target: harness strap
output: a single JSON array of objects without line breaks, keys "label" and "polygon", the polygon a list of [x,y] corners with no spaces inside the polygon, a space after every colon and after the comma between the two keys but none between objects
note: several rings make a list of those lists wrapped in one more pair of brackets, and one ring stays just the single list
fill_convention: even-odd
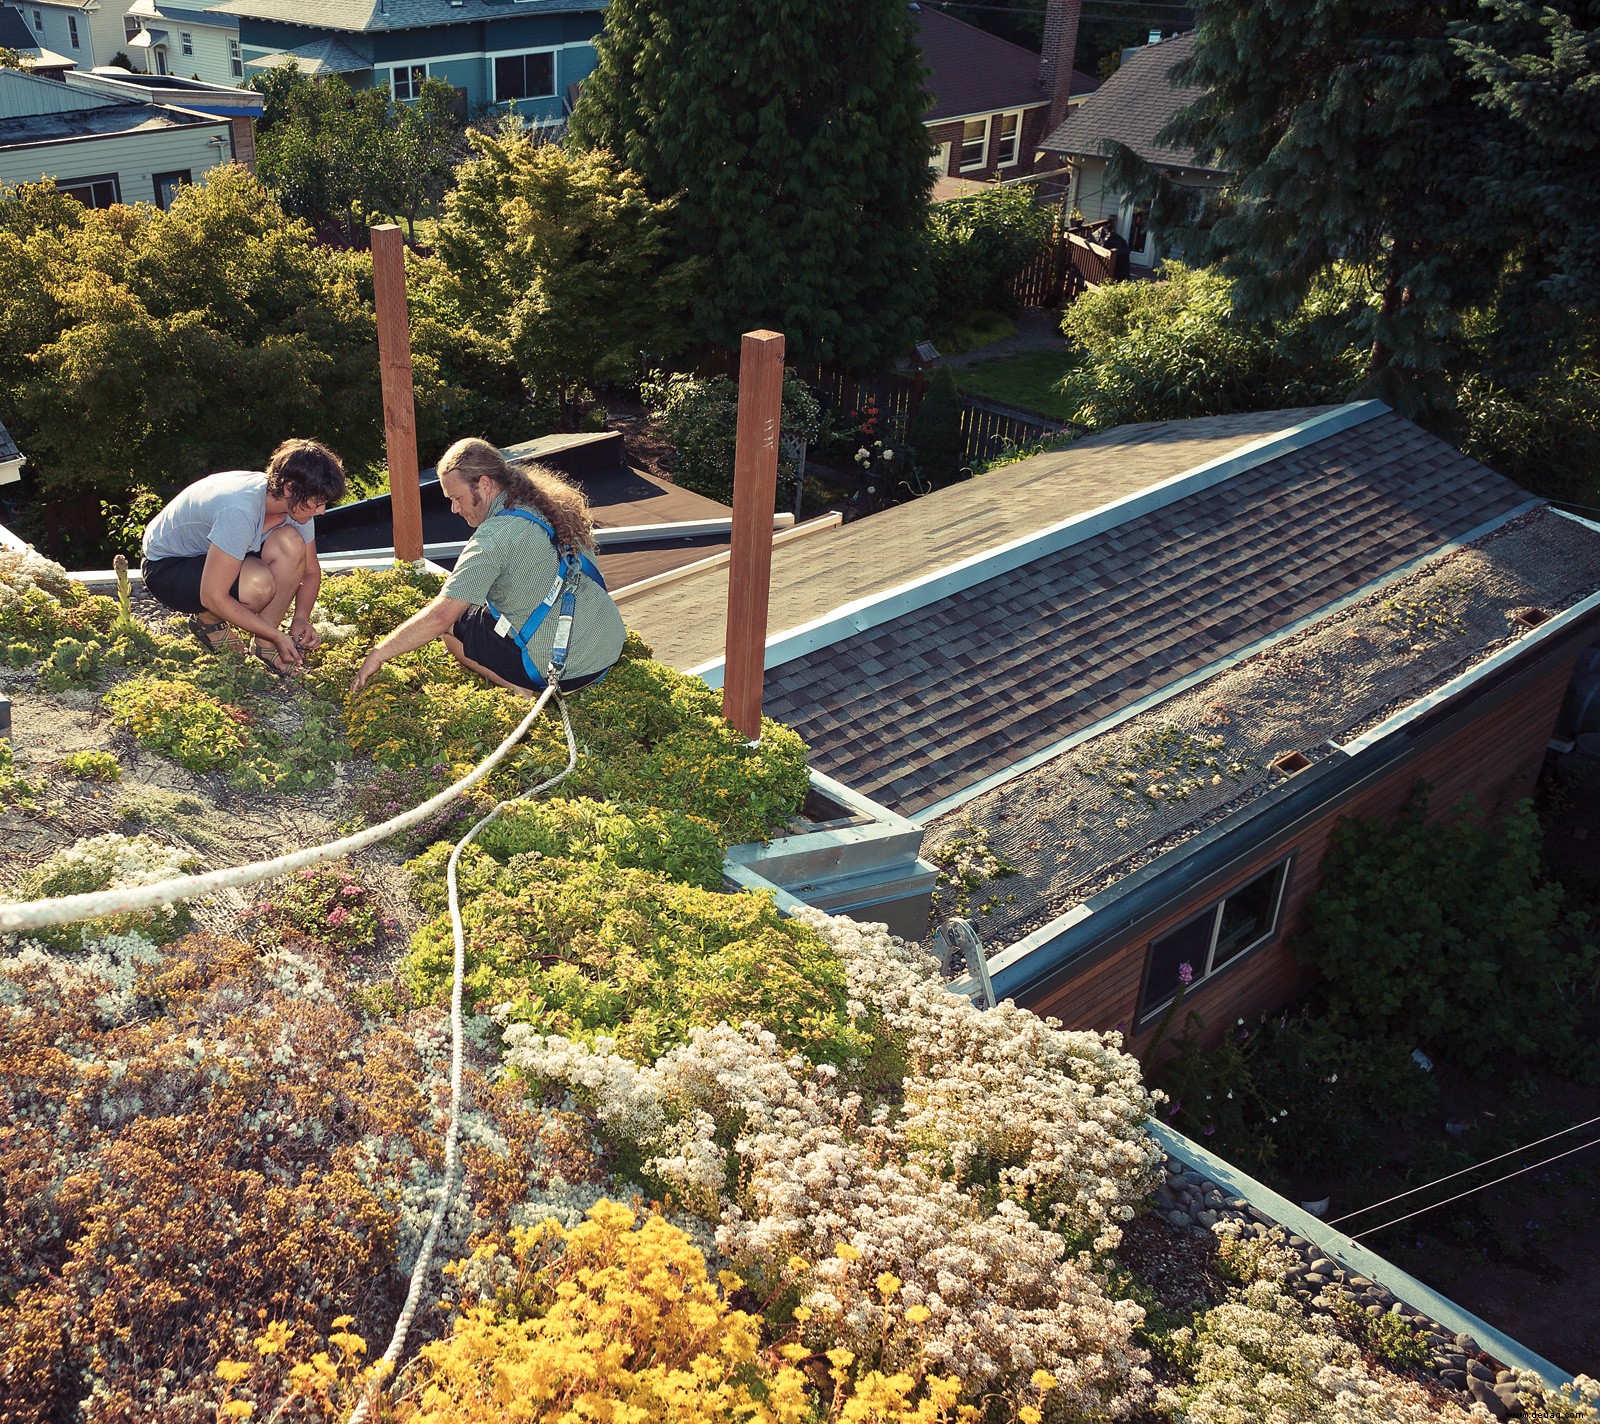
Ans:
[{"label": "harness strap", "polygon": [[[567,659],[575,611],[577,586],[580,577],[588,577],[604,591],[606,584],[600,570],[585,553],[558,544],[552,525],[538,514],[522,508],[509,508],[498,511],[498,515],[520,517],[536,524],[546,532],[558,554],[558,574],[547,595],[518,629],[510,633],[521,652],[524,667],[537,689],[543,689],[550,682],[559,683]],[[528,651],[528,645],[549,614],[559,603],[559,612],[548,677],[541,671]],[[500,624],[507,621],[491,601],[486,599],[487,610]]]}]

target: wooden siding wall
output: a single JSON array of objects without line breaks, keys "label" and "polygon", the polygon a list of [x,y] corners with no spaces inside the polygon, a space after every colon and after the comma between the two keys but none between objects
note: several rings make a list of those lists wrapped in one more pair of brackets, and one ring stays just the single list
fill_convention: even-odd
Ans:
[{"label": "wooden siding wall", "polygon": [[[1295,961],[1286,946],[1321,879],[1321,864],[1340,820],[1347,818],[1394,820],[1421,781],[1431,786],[1430,806],[1447,813],[1470,793],[1484,812],[1511,805],[1531,792],[1572,670],[1575,652],[1569,652],[1493,708],[1460,713],[1464,723],[1315,820],[1262,847],[1220,884],[1173,903],[1160,918],[1144,922],[1133,937],[1098,959],[1073,978],[1021,1003],[1041,1015],[1059,1018],[1068,1028],[1133,1030],[1149,943],[1293,852],[1276,939],[1198,987],[1185,998],[1169,1034],[1175,1039],[1190,1008],[1206,1021],[1202,1042],[1210,1047],[1237,1017],[1251,1018],[1280,1007],[1309,988],[1315,973]],[[1130,1050],[1141,1053],[1155,1033],[1154,1023],[1128,1037]]]},{"label": "wooden siding wall", "polygon": [[208,139],[219,134],[226,138],[228,121],[219,119],[212,122],[180,127],[135,130],[122,134],[0,151],[0,181],[15,184],[51,179],[68,180],[116,172],[123,203],[154,202],[153,173],[188,169],[194,181],[228,157],[227,144],[211,144]]}]

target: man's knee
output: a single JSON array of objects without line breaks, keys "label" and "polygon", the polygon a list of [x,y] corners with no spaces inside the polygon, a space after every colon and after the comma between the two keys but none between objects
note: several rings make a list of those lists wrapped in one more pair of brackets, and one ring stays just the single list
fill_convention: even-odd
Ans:
[{"label": "man's knee", "polygon": [[276,590],[276,583],[272,571],[258,559],[251,557],[244,562],[237,580],[238,600],[257,613],[270,602]]},{"label": "man's knee", "polygon": [[280,528],[271,532],[263,542],[261,556],[265,562],[275,566],[289,565],[297,568],[304,565],[305,557],[305,542],[298,532],[292,528]]}]

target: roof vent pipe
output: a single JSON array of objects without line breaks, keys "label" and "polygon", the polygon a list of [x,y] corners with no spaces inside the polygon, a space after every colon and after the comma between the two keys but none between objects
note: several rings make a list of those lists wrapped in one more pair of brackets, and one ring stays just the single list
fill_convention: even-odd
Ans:
[{"label": "roof vent pipe", "polygon": [[740,366],[722,714],[753,744],[760,738],[778,448],[780,429],[785,337],[777,332],[759,330],[743,334]]}]

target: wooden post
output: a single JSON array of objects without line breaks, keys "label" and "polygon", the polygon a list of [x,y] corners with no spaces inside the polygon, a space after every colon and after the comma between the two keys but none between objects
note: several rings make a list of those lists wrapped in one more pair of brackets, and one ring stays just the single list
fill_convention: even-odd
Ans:
[{"label": "wooden post", "polygon": [[785,340],[781,333],[761,330],[743,335],[740,368],[728,607],[725,652],[723,716],[753,742],[760,734],[778,448],[780,428]]},{"label": "wooden post", "polygon": [[405,278],[405,250],[400,228],[392,223],[371,228],[371,247],[395,555],[397,561],[415,563],[423,557],[423,543],[412,367]]}]

